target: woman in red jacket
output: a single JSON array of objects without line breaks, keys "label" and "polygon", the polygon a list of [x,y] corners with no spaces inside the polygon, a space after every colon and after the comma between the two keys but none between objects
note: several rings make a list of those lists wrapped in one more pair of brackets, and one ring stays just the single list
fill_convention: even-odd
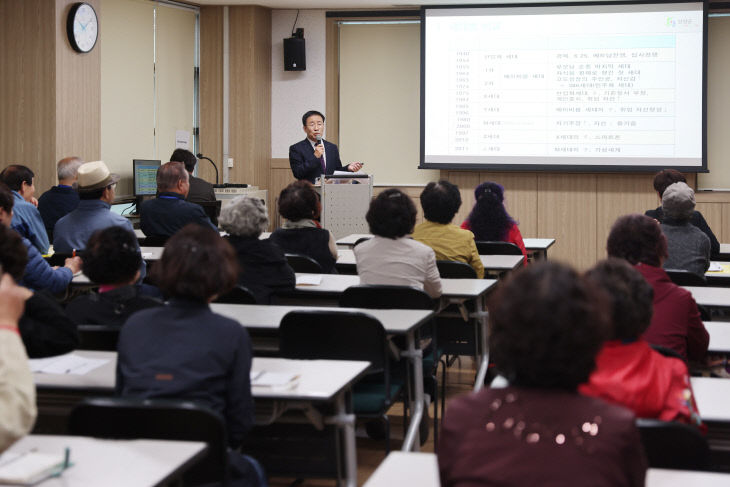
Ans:
[{"label": "woman in red jacket", "polygon": [[519,247],[524,257],[524,263],[527,264],[527,254],[517,222],[508,214],[504,206],[504,188],[499,184],[492,182],[484,182],[475,188],[475,204],[467,219],[462,223],[461,228],[472,231],[476,241],[500,241],[512,243]]},{"label": "woman in red jacket", "polygon": [[636,268],[653,288],[653,314],[650,326],[642,336],[647,342],[674,350],[687,361],[704,362],[709,342],[709,335],[703,324],[695,301],[690,292],[674,284],[662,268],[663,263],[667,256],[667,241],[657,221],[644,215],[630,214],[618,218],[611,229],[607,243],[608,256],[625,259]]}]

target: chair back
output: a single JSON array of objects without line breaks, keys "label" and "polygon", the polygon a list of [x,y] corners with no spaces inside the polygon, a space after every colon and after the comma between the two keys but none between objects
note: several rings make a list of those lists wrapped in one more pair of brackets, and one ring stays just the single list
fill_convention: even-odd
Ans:
[{"label": "chair back", "polygon": [[516,245],[514,243],[501,241],[475,241],[479,255],[523,255],[521,249]]},{"label": "chair back", "polygon": [[679,286],[708,286],[705,277],[686,270],[674,269],[665,269],[666,272],[672,282]]},{"label": "chair back", "polygon": [[697,428],[689,425],[677,422],[667,422],[654,419],[647,419],[639,418],[636,422],[647,457],[650,468],[661,468],[691,470],[699,470],[706,469],[709,463],[709,449],[707,441]]},{"label": "chair back", "polygon": [[149,247],[165,247],[166,242],[171,236],[157,235],[151,235],[145,237],[144,242],[144,246]]},{"label": "chair back", "polygon": [[375,317],[359,312],[349,312],[337,310],[318,311],[293,311],[286,314],[280,324],[279,332],[281,356],[287,358],[302,359],[358,360],[371,362],[370,372],[386,372],[389,367],[387,357],[386,334],[382,325]]},{"label": "chair back", "polygon": [[350,307],[376,309],[425,309],[434,310],[437,303],[424,291],[415,287],[391,285],[358,285],[347,288],[339,298],[339,307]]},{"label": "chair back", "polygon": [[78,349],[86,350],[117,351],[117,346],[121,327],[116,325],[78,324],[79,344]]},{"label": "chair back", "polygon": [[192,402],[181,400],[129,398],[114,397],[116,398],[87,398],[73,409],[69,418],[69,430],[72,435],[88,436],[117,439],[134,439],[138,438],[206,442],[208,447],[206,456],[183,475],[183,485],[196,485],[215,482],[226,485],[228,481],[228,460],[225,422],[222,416],[213,410]]},{"label": "chair back", "polygon": [[476,279],[477,277],[476,272],[470,265],[463,262],[441,260],[437,260],[437,267],[441,278],[469,278]]},{"label": "chair back", "polygon": [[241,285],[236,285],[233,289],[226,294],[219,297],[214,301],[218,303],[237,304],[257,304],[256,298],[249,289]]},{"label": "chair back", "polygon": [[685,358],[681,356],[678,352],[670,348],[660,345],[650,344],[651,348],[659,353],[665,357],[676,358],[686,363]]},{"label": "chair back", "polygon": [[357,239],[354,244],[353,247],[355,247],[361,243],[362,243],[371,239],[373,237],[361,237]]},{"label": "chair back", "polygon": [[285,256],[290,267],[297,273],[322,273],[322,267],[317,261],[310,257],[302,254],[293,254],[287,253]]},{"label": "chair back", "polygon": [[203,209],[208,217],[211,221],[217,228],[218,224],[218,218],[220,214],[222,202],[221,200],[214,200],[216,201],[194,202],[193,203],[200,205]]}]

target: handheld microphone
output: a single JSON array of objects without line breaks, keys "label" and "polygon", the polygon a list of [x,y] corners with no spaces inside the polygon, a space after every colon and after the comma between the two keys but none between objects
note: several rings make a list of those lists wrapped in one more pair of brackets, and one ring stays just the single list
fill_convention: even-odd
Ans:
[{"label": "handheld microphone", "polygon": [[205,156],[204,157],[202,153],[199,153],[195,155],[199,159],[205,159],[209,161],[212,164],[216,174],[216,185],[220,184],[219,183],[219,176],[217,167],[215,163],[209,158]]},{"label": "handheld microphone", "polygon": [[322,144],[322,136],[318,134],[317,136],[316,134],[316,145],[318,145]]}]

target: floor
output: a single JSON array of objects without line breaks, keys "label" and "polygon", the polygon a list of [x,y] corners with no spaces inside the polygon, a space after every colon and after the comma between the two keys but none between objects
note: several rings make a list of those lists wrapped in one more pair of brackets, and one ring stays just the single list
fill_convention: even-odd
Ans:
[{"label": "floor", "polygon": [[[358,484],[362,486],[385,457],[383,441],[370,440],[365,434],[361,426],[358,430],[357,441],[358,476]],[[447,385],[446,396],[447,408],[449,399],[468,392],[472,391],[475,375],[474,361],[468,357],[462,357],[449,368],[447,374]],[[330,479],[313,479],[269,478],[269,487],[287,487],[291,486],[304,487],[332,487],[337,483]],[[391,450],[400,450],[403,433],[402,403],[396,403],[388,413],[391,421]],[[430,409],[431,428],[427,442],[421,447],[421,451],[428,452],[434,452],[433,427],[433,404]],[[439,369],[439,381],[441,373]]]}]

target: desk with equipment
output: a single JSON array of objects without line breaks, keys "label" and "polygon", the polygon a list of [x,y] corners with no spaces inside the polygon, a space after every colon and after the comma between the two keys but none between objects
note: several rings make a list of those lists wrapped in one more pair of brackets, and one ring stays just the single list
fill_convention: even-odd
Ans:
[{"label": "desk with equipment", "polygon": [[[348,486],[355,486],[357,476],[354,422],[350,402],[346,400],[352,386],[362,375],[368,367],[368,362],[319,360],[299,360],[253,357],[252,376],[261,371],[295,375],[299,377],[292,387],[278,388],[259,386],[253,380],[252,395],[257,400],[283,401],[295,409],[304,408],[311,403],[326,403],[334,405],[334,415],[324,419],[330,424],[335,424],[342,432],[344,443],[344,459]],[[37,426],[44,427],[42,419],[64,421],[74,406],[83,398],[89,396],[114,394],[117,352],[74,351],[72,356],[104,361],[84,374],[72,373],[50,373],[34,372],[34,380],[37,388],[39,419]],[[278,411],[284,408],[273,408]]]}]

